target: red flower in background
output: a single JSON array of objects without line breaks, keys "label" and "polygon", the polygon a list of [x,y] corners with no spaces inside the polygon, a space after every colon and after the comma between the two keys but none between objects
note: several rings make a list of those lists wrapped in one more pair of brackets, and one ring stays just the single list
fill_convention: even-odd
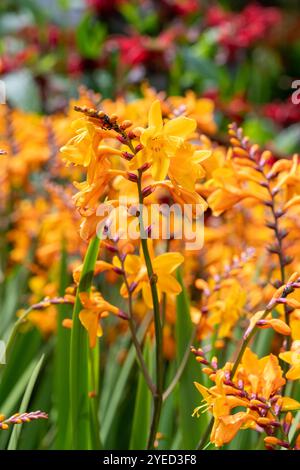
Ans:
[{"label": "red flower in background", "polygon": [[0,73],[3,74],[12,72],[12,71],[20,69],[34,57],[38,54],[38,49],[34,46],[29,46],[13,56],[8,54],[3,54],[0,58]]},{"label": "red flower in background", "polygon": [[238,49],[247,48],[251,46],[260,39],[263,39],[270,29],[281,23],[282,16],[280,10],[273,7],[263,7],[254,3],[247,6],[239,13],[224,11],[220,6],[214,6],[209,9],[206,18],[206,22],[208,26],[212,26],[219,27],[219,43],[227,49],[229,55],[234,54]]},{"label": "red flower in background", "polygon": [[61,33],[59,27],[53,24],[50,24],[48,27],[47,32],[47,36],[48,42],[51,48],[55,48],[58,45]]},{"label": "red flower in background", "polygon": [[220,7],[221,6],[214,5],[208,9],[206,16],[206,22],[207,26],[212,27],[220,26],[226,22],[230,19],[231,13],[227,12]]},{"label": "red flower in background", "polygon": [[86,0],[86,3],[88,7],[98,11],[102,13],[109,13],[118,8],[120,4],[124,2],[124,0]]},{"label": "red flower in background", "polygon": [[263,109],[263,114],[281,126],[288,126],[292,124],[296,123],[300,121],[300,107],[295,105],[290,100],[285,102],[275,102],[266,104]]},{"label": "red flower in background", "polygon": [[125,64],[129,66],[133,66],[141,64],[147,61],[149,57],[149,52],[147,48],[148,37],[139,35],[129,37],[125,36],[115,38],[111,41],[110,45],[117,48],[120,52],[121,59]]},{"label": "red flower in background", "polygon": [[68,53],[67,66],[67,73],[72,76],[74,77],[78,77],[83,72],[84,68],[83,61],[81,57],[77,52],[72,51]]},{"label": "red flower in background", "polygon": [[186,16],[190,14],[196,13],[201,10],[200,9],[200,1],[198,0],[165,0],[162,2],[166,7],[170,9],[173,14],[180,16]]},{"label": "red flower in background", "polygon": [[163,58],[165,54],[170,52],[174,39],[180,32],[176,27],[163,32],[156,38],[140,35],[136,33],[132,36],[118,36],[108,41],[106,45],[108,52],[113,49],[119,50],[122,62],[128,66],[134,66],[153,63],[158,58]]}]

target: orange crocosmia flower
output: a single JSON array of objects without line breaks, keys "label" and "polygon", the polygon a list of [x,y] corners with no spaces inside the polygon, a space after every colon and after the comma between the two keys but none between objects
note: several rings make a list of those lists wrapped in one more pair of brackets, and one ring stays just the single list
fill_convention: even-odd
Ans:
[{"label": "orange crocosmia flower", "polygon": [[214,134],[217,130],[217,126],[214,120],[214,109],[215,105],[213,101],[207,98],[197,98],[195,94],[191,91],[188,91],[186,95],[187,111],[189,117],[196,119],[198,125],[202,132],[210,134]]},{"label": "orange crocosmia flower", "polygon": [[[230,380],[230,374],[233,364],[229,363],[225,364],[224,368],[217,370],[210,375],[210,379],[215,382],[214,386],[207,388],[200,384],[195,384],[206,403],[196,408],[193,414],[209,410],[213,413],[214,422],[211,434],[210,441],[219,447],[225,443],[230,442],[240,429],[255,428],[256,424],[260,425],[262,420],[273,421],[279,409],[285,412],[291,410],[299,409],[300,403],[289,397],[280,396],[281,388],[286,382],[283,376],[283,372],[279,365],[278,358],[272,354],[260,359],[247,348],[235,374]],[[238,413],[233,411],[239,406]]]},{"label": "orange crocosmia flower", "polygon": [[230,283],[222,285],[219,291],[211,297],[207,306],[209,310],[210,314],[207,320],[207,324],[212,328],[216,325],[219,325],[218,336],[219,338],[230,337],[233,329],[244,310],[244,306],[246,302],[246,291],[242,289],[238,281],[233,279],[232,279]]},{"label": "orange crocosmia flower", "polygon": [[212,151],[206,150],[196,150],[193,145],[188,142],[183,142],[176,150],[170,161],[170,164],[168,174],[174,185],[179,185],[190,191],[194,190],[196,181],[204,177],[206,172],[200,163],[210,157]]},{"label": "orange crocosmia flower", "polygon": [[[181,206],[187,205],[191,207],[191,217],[200,216],[199,212],[203,213],[207,209],[208,205],[206,201],[195,191],[191,191],[181,186],[172,184],[171,181],[167,181],[163,182],[154,183],[153,186],[158,186],[167,189],[171,195],[175,202]],[[188,213],[184,214],[188,217],[189,215]]]},{"label": "orange crocosmia flower", "polygon": [[269,399],[271,395],[275,394],[285,383],[282,370],[279,365],[278,358],[272,354],[259,359],[257,355],[252,352],[248,347],[245,352],[240,366],[237,373],[238,378],[243,378],[245,385],[245,390],[258,395],[267,399]]},{"label": "orange crocosmia flower", "polygon": [[196,129],[196,121],[182,116],[168,121],[164,124],[162,117],[161,105],[159,100],[155,100],[151,106],[148,119],[148,127],[142,131],[140,140],[144,148],[142,152],[143,161],[152,163],[151,169],[151,173],[154,180],[161,181],[165,179],[168,173],[172,158],[176,151],[183,143]]},{"label": "orange crocosmia flower", "polygon": [[[110,263],[106,262],[102,260],[97,260],[95,264],[94,272],[94,276],[95,276],[105,271],[113,269],[115,267]],[[73,270],[73,278],[74,282],[78,285],[80,280],[81,273],[83,268],[83,264],[81,264]]]},{"label": "orange crocosmia flower", "polygon": [[87,118],[83,117],[76,120],[72,123],[72,128],[75,132],[75,136],[71,138],[67,144],[60,149],[64,160],[68,163],[72,163],[76,165],[80,165],[86,167],[89,165],[96,154],[98,146],[101,140],[101,134],[99,135],[96,131],[95,127]]},{"label": "orange crocosmia flower", "polygon": [[280,401],[280,408],[282,412],[295,411],[300,409],[300,403],[296,400],[292,398],[288,397],[282,397]]},{"label": "orange crocosmia flower", "polygon": [[182,110],[189,117],[195,119],[199,128],[202,132],[210,134],[214,134],[217,130],[217,126],[214,120],[214,111],[215,105],[212,99],[206,98],[198,98],[193,91],[188,91],[185,97],[177,96],[172,96],[168,98],[168,102],[170,102],[175,110],[174,115],[178,109],[182,114]]},{"label": "orange crocosmia flower", "polygon": [[83,216],[84,216],[80,225],[80,237],[86,241],[90,240],[93,236],[98,235],[102,235],[102,231],[105,225],[109,225],[110,221],[116,221],[116,231],[119,227],[117,222],[124,220],[120,216],[118,221],[118,215],[121,214],[122,216],[122,211],[124,212],[126,208],[123,206],[119,206],[119,200],[110,200],[102,204],[99,204],[97,207],[88,209],[85,211],[81,210]]},{"label": "orange crocosmia flower", "polygon": [[217,168],[212,175],[212,179],[206,183],[206,187],[212,190],[208,198],[208,203],[216,217],[221,214],[226,210],[231,209],[234,205],[247,198],[253,198],[263,202],[268,201],[270,198],[265,188],[260,185],[259,180],[252,181],[254,179],[251,167],[244,167],[241,176],[238,170],[231,163],[231,161],[227,161],[226,165],[221,168]]},{"label": "orange crocosmia flower", "polygon": [[[237,396],[230,395],[226,395],[226,387],[223,385],[224,371],[220,369],[217,373],[216,382],[216,386],[209,389],[198,383],[194,383],[196,387],[201,394],[206,404],[198,407],[194,410],[193,415],[199,415],[199,411],[203,408],[210,409],[214,418],[214,422],[210,438],[210,440],[216,447],[220,447],[226,443],[230,442],[235,436],[242,426],[244,426],[247,421],[253,421],[253,417],[247,412],[247,401]],[[246,411],[241,411],[231,414],[231,410],[238,407],[244,407]]]},{"label": "orange crocosmia flower", "polygon": [[300,348],[299,346],[296,350],[292,350],[283,352],[279,355],[280,359],[281,359],[292,366],[286,374],[286,378],[290,380],[298,380],[300,377]]},{"label": "orange crocosmia flower", "polygon": [[[157,256],[153,255],[151,246],[149,243],[153,269],[154,273],[157,277],[157,288],[159,299],[161,298],[161,293],[173,294],[178,295],[181,291],[181,286],[172,274],[183,262],[184,258],[180,253],[174,252],[165,253]],[[130,254],[126,256],[124,266],[130,286],[132,284],[136,285],[134,292],[136,293],[142,290],[143,298],[149,308],[153,307],[150,283],[148,277],[146,264],[143,256],[133,255]],[[127,291],[124,283],[121,287],[121,295],[127,298]],[[113,262],[117,267],[121,267],[119,260],[114,258]]]},{"label": "orange crocosmia flower", "polygon": [[[286,199],[292,199],[295,194],[299,194],[300,182],[300,177],[298,160],[299,158],[296,153],[293,157],[292,161],[288,161],[285,167],[280,168],[281,172],[279,175],[277,184],[274,189],[277,190],[282,187],[285,186],[287,190],[288,198]],[[288,171],[281,171],[286,170]]]},{"label": "orange crocosmia flower", "polygon": [[98,292],[81,292],[79,295],[81,303],[83,307],[79,314],[79,318],[82,324],[87,331],[89,336],[89,343],[91,348],[95,347],[96,343],[97,335],[99,338],[102,334],[102,329],[99,320],[104,317],[108,316],[109,313],[122,316],[122,312],[115,306],[104,300],[103,296]]},{"label": "orange crocosmia flower", "polygon": [[36,310],[32,311],[28,316],[28,320],[35,326],[38,328],[44,337],[48,337],[56,331],[57,323],[57,308],[53,305],[51,305],[45,309],[41,310]]}]

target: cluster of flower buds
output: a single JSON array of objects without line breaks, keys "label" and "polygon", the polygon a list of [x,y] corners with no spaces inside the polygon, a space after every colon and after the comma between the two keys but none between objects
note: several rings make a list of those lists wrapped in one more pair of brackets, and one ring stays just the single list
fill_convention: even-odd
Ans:
[{"label": "cluster of flower buds", "polygon": [[46,297],[41,301],[31,306],[31,310],[42,310],[49,307],[50,305],[69,304],[73,304],[74,300],[69,296],[64,296],[66,297],[58,297],[52,298]]},{"label": "cluster of flower buds", "polygon": [[191,346],[191,353],[195,355],[196,361],[200,363],[206,367],[202,367],[202,372],[207,375],[208,375],[211,380],[214,380],[215,376],[215,372],[217,371],[218,367],[218,360],[216,356],[215,356],[209,361],[205,356],[205,352],[200,348],[197,349],[193,346]]},{"label": "cluster of flower buds", "polygon": [[286,283],[277,289],[268,305],[267,306],[267,310],[272,310],[276,304],[284,304],[289,306],[293,309],[300,308],[300,302],[295,299],[287,297],[295,290],[300,287],[300,279],[299,274],[300,273],[296,272],[291,275]]},{"label": "cluster of flower buds", "polygon": [[10,424],[19,424],[31,422],[31,421],[39,419],[48,419],[48,415],[44,412],[40,411],[34,411],[36,412],[32,412],[16,413],[10,417],[6,419],[4,415],[0,415],[0,429],[4,430],[8,429]]},{"label": "cluster of flower buds", "polygon": [[230,139],[230,143],[232,146],[232,154],[234,158],[236,163],[248,166],[252,166],[252,162],[257,161],[258,157],[258,151],[259,149],[258,145],[251,145],[248,137],[243,135],[243,129],[238,127],[236,123],[233,123],[228,126],[228,132]]},{"label": "cluster of flower buds", "polygon": [[255,328],[272,328],[277,332],[283,335],[290,335],[291,333],[290,327],[283,320],[276,318],[272,318],[272,312],[277,305],[284,305],[288,313],[292,312],[296,308],[300,308],[300,302],[293,298],[287,297],[296,289],[300,287],[300,279],[299,274],[296,272],[291,275],[286,284],[283,285],[276,290],[267,306],[265,310],[259,311],[251,317],[249,325],[244,334],[243,339],[246,340],[253,332]]}]

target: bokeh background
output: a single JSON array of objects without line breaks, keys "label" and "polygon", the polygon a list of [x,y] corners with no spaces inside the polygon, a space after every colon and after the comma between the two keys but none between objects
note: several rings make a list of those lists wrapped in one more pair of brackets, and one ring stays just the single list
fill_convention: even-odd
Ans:
[{"label": "bokeh background", "polygon": [[[243,122],[245,133],[258,143],[268,144],[279,153],[294,152],[300,139],[299,117],[300,108],[291,102],[292,82],[300,77],[300,9],[298,0],[249,2],[237,0],[212,1],[200,0],[21,0],[2,0],[0,7],[0,71],[7,87],[7,94],[10,104],[32,112],[49,113],[64,109],[70,97],[76,95],[79,84],[84,84],[110,98],[123,94],[134,97],[141,93],[141,85],[146,81],[155,88],[170,95],[179,95],[190,89],[213,102],[221,141],[227,124],[232,121]],[[206,106],[212,106],[208,100]]]}]

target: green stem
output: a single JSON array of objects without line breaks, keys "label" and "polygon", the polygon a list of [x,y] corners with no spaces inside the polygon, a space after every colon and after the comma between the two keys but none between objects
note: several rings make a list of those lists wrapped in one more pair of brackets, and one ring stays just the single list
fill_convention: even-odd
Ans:
[{"label": "green stem", "polygon": [[120,258],[121,263],[124,274],[123,276],[128,295],[128,302],[129,316],[128,321],[133,343],[136,351],[137,361],[140,367],[140,369],[144,377],[146,383],[153,396],[154,396],[156,392],[156,388],[153,382],[149,373],[146,365],[141,347],[137,335],[136,327],[133,315],[133,308],[132,295],[125,270],[124,261]]},{"label": "green stem", "polygon": [[154,396],[154,408],[148,443],[148,449],[153,449],[159,423],[162,408],[163,396],[163,334],[160,313],[159,301],[156,283],[158,282],[154,272],[148,247],[147,238],[143,220],[143,205],[142,182],[142,173],[139,169],[138,180],[138,189],[140,209],[141,212],[139,216],[141,243],[151,290],[153,306],[156,346],[156,392]]},{"label": "green stem", "polygon": [[90,400],[90,406],[92,426],[92,446],[93,450],[98,449],[98,450],[103,448],[100,438],[100,431],[98,415],[99,403],[99,394],[98,377],[97,371],[99,360],[99,348],[98,343],[94,349],[89,349],[90,369],[90,380],[91,388],[93,395]]},{"label": "green stem", "polygon": [[[253,338],[258,328],[256,325],[254,327],[247,337],[243,342],[241,348],[233,366],[231,373],[231,378],[233,379],[236,372],[241,361],[245,351],[252,338]],[[266,309],[263,314],[261,318],[262,319],[263,319],[270,313],[270,309]]]},{"label": "green stem", "polygon": [[[70,448],[69,403],[69,375],[70,331],[63,327],[63,320],[70,317],[72,310],[69,305],[63,304],[57,306],[58,311],[56,340],[55,347],[55,390],[54,401],[57,415],[56,426],[57,430],[55,440],[55,449],[62,450],[66,450]],[[67,287],[70,281],[68,271],[68,256],[65,247],[65,241],[62,245],[60,265],[59,288],[59,296],[64,296]]]},{"label": "green stem", "polygon": [[87,333],[79,319],[79,314],[82,308],[79,296],[80,292],[87,292],[90,290],[93,277],[94,269],[98,254],[100,241],[97,236],[91,240],[87,251],[85,257],[73,311],[70,353],[70,406],[71,422],[72,444],[73,449],[78,450],[86,450],[90,448],[90,436],[89,395],[88,340]]},{"label": "green stem", "polygon": [[192,333],[191,338],[187,346],[186,350],[184,354],[181,362],[174,377],[169,385],[163,394],[163,401],[165,401],[170,395],[180,380],[185,369],[189,358],[190,357],[191,347],[194,341],[196,335],[197,329],[195,327]]},{"label": "green stem", "polygon": [[203,450],[204,447],[206,447],[207,443],[208,440],[212,430],[214,422],[214,418],[212,417],[208,425],[204,434],[201,438],[198,444],[196,449],[199,450]]},{"label": "green stem", "polygon": [[24,323],[25,323],[28,316],[34,309],[34,305],[25,310],[23,313],[15,323],[12,330],[7,343],[6,346],[6,355],[8,356],[13,344],[18,332],[20,326]]},{"label": "green stem", "polygon": [[[259,326],[255,325],[249,334],[243,341],[242,345],[231,372],[231,376],[232,380],[242,359],[244,353],[249,343],[255,334]],[[283,298],[285,298],[295,289],[291,286],[286,286],[281,296]],[[260,318],[260,320],[264,319],[272,310],[274,307],[273,303],[271,306],[266,308],[264,312]]]}]

